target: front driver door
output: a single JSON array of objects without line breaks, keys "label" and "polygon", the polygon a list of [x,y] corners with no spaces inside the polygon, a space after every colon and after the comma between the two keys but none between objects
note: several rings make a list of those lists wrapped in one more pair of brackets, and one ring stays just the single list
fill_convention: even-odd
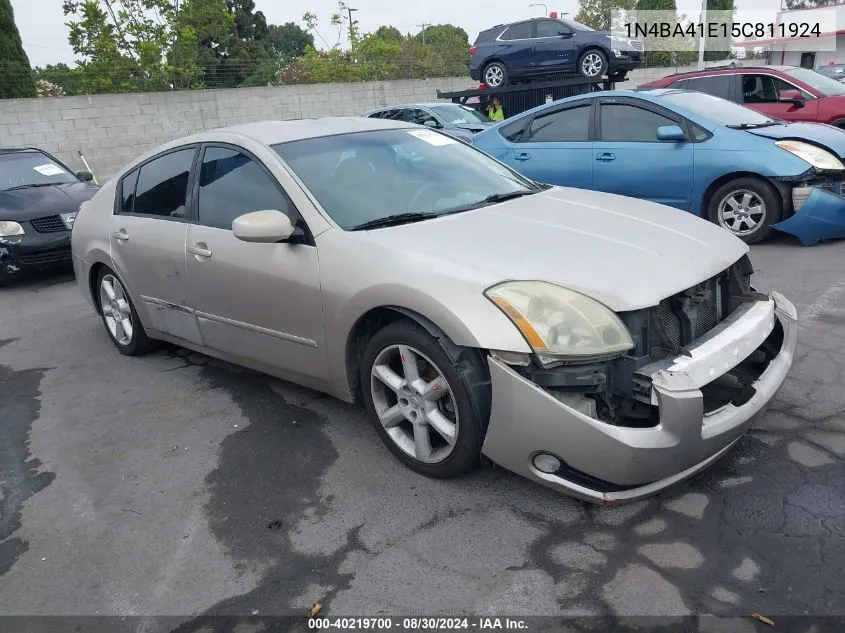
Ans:
[{"label": "front driver door", "polygon": [[545,110],[535,116],[516,142],[509,143],[506,163],[535,181],[549,184],[591,189],[593,180],[592,142],[590,133],[593,105],[592,98]]},{"label": "front driver door", "polygon": [[617,194],[639,198],[689,211],[693,181],[694,144],[688,139],[681,141],[660,141],[657,137],[657,129],[662,126],[678,125],[683,127],[683,121],[675,114],[644,101],[620,98],[600,98],[598,137],[593,147],[594,189]]},{"label": "front driver door", "polygon": [[113,266],[132,297],[143,323],[148,330],[162,332],[196,344],[201,342],[196,320],[188,307],[185,258],[186,221],[190,175],[197,149],[195,145],[166,152],[143,164],[122,178],[118,184],[117,206],[110,222],[110,243]]},{"label": "front driver door", "polygon": [[317,251],[311,240],[301,244],[277,243],[246,243],[234,237],[232,230],[232,221],[242,214],[260,210],[275,210],[287,214],[295,225],[306,228],[293,204],[275,178],[257,158],[242,148],[229,145],[204,145],[194,189],[196,219],[188,226],[186,254],[190,299],[195,310],[205,345],[236,357],[263,364],[290,376],[294,379],[328,381],[327,361]]},{"label": "front driver door", "polygon": [[[766,115],[788,121],[815,121],[818,116],[818,100],[805,91],[798,88],[777,77],[766,74],[741,74],[743,105]],[[781,94],[787,91],[797,91],[806,99],[801,107],[790,102],[780,102]]]},{"label": "front driver door", "polygon": [[534,42],[534,62],[537,70],[550,71],[574,67],[576,61],[575,57],[578,47],[574,38],[574,31],[559,21],[549,19],[537,21],[536,26],[536,38]]}]

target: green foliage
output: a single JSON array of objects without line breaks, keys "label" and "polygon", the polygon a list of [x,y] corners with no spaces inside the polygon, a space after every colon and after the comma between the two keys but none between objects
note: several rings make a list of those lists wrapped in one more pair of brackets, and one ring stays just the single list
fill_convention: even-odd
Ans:
[{"label": "green foliage", "polygon": [[0,98],[24,98],[36,96],[35,82],[28,58],[23,48],[19,32],[15,23],[11,0],[0,0]]},{"label": "green foliage", "polygon": [[[677,9],[675,0],[638,0],[636,7],[636,12],[651,11],[660,11],[661,21],[668,21],[674,26],[677,22],[676,13]],[[673,50],[657,50],[647,48],[645,52],[644,59],[646,66],[651,67],[664,67],[675,63],[676,52]],[[643,22],[647,20],[647,17],[643,15],[638,15],[637,22]]]},{"label": "green foliage", "polygon": [[275,25],[269,26],[264,40],[264,45],[270,58],[295,58],[304,54],[308,46],[314,47],[314,36],[291,21],[282,25]]},{"label": "green foliage", "polygon": [[[731,54],[730,47],[731,49],[732,39],[729,34],[727,38],[719,38],[715,40],[705,40],[704,61],[717,61],[730,58]],[[707,7],[708,13],[713,11],[733,13],[735,11],[734,0],[707,0]],[[728,24],[728,33],[732,25]],[[712,20],[708,19],[708,22]]]},{"label": "green foliage", "polygon": [[611,25],[611,18],[613,10],[631,10],[635,8],[638,0],[579,0],[579,11],[575,19],[579,22],[597,30],[604,31],[609,30]]}]

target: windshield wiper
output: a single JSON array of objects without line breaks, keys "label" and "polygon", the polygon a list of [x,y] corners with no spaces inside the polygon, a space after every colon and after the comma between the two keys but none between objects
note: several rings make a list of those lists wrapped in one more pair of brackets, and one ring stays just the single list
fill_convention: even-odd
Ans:
[{"label": "windshield wiper", "polygon": [[753,123],[745,123],[734,125],[727,125],[726,127],[733,129],[739,129],[743,130],[752,129],[756,129],[774,126],[779,125],[783,125],[783,123],[775,121],[770,121],[770,122],[751,124]]},{"label": "windshield wiper", "polygon": [[440,213],[426,212],[408,212],[384,217],[368,221],[350,228],[349,231],[354,231],[393,226],[439,217],[444,214]]},{"label": "windshield wiper", "polygon": [[32,183],[19,185],[15,186],[5,189],[5,191],[16,190],[28,188],[34,188],[39,187],[52,186],[60,184],[65,184],[58,182],[52,182],[48,183]]}]

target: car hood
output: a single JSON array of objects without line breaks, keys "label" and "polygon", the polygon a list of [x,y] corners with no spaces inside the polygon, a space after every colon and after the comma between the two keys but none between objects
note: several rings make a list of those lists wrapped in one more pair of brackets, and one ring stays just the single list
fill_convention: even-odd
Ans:
[{"label": "car hood", "polygon": [[484,130],[492,126],[494,122],[472,122],[474,123],[453,124],[456,128],[473,132],[479,132]]},{"label": "car hood", "polygon": [[816,123],[790,123],[779,125],[757,129],[748,130],[751,134],[776,140],[789,139],[808,141],[825,147],[840,157],[845,157],[845,130],[833,126]]},{"label": "car hood", "polygon": [[688,213],[653,203],[616,195],[569,188],[553,188],[546,191],[492,206],[426,221],[370,231],[367,238],[401,253],[403,257],[411,253],[475,271],[480,282],[490,284],[505,280],[545,280],[585,294],[620,312],[653,306],[665,298],[700,283],[726,269],[748,252],[748,246],[722,228]]},{"label": "car hood", "polygon": [[0,220],[24,221],[43,216],[78,211],[81,204],[91,198],[98,191],[98,187],[85,183],[74,183],[0,191]]}]

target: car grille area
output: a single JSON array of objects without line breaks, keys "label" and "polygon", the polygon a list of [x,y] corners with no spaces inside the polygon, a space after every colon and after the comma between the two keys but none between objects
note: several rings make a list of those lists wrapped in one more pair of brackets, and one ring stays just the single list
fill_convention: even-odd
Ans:
[{"label": "car grille area", "polygon": [[59,215],[51,215],[30,220],[30,223],[34,230],[40,233],[53,233],[67,231],[67,227]]}]

